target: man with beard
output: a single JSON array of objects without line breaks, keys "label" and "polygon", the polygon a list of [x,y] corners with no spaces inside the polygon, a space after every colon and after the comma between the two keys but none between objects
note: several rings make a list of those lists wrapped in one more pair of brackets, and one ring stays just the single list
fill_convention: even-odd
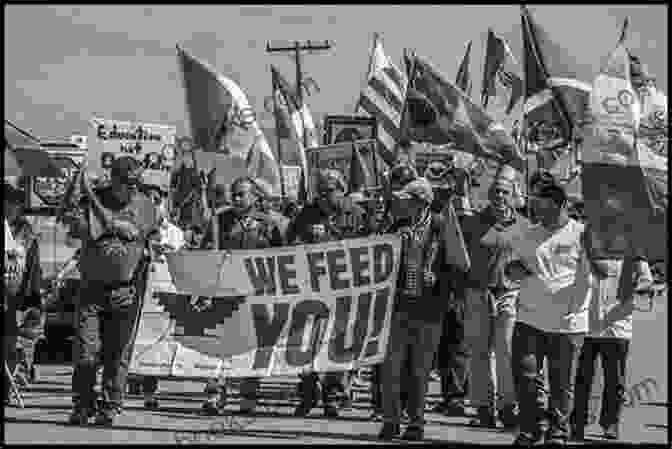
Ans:
[{"label": "man with beard", "polygon": [[472,264],[465,283],[466,300],[465,335],[471,356],[470,377],[470,390],[471,402],[477,409],[477,418],[470,424],[495,428],[497,415],[506,427],[514,427],[516,423],[516,398],[511,369],[511,346],[516,314],[516,301],[519,284],[504,276],[504,268],[512,259],[511,237],[519,234],[529,227],[530,223],[516,212],[513,203],[517,173],[511,166],[505,165],[500,167],[489,189],[489,205],[477,214],[463,219],[462,227]]},{"label": "man with beard", "polygon": [[[284,245],[284,240],[278,224],[272,217],[258,210],[260,191],[258,186],[252,178],[244,177],[235,179],[231,186],[231,195],[232,207],[221,210],[213,216],[203,242],[204,248],[223,250],[241,250],[260,249]],[[253,413],[256,405],[259,380],[255,378],[246,378],[241,381],[240,391],[241,399],[240,411],[247,414]],[[205,414],[218,415],[218,407],[217,403],[222,387],[215,381],[210,381],[206,387],[208,399],[203,406]]]},{"label": "man with beard", "polygon": [[[22,214],[25,192],[5,182],[4,187],[4,205],[6,217],[6,230],[14,242],[14,248],[10,247],[11,241],[6,241],[4,286],[5,318],[5,330],[4,337],[6,362],[12,374],[19,365],[18,379],[23,385],[34,380],[34,355],[36,343],[44,330],[45,314],[40,292],[42,276],[39,253],[39,237],[34,231],[31,225]],[[9,380],[5,378],[5,399],[9,398]],[[17,311],[22,317],[18,323],[17,318]],[[20,348],[20,354],[17,353],[17,341]]]},{"label": "man with beard", "polygon": [[149,264],[148,237],[157,228],[153,203],[137,189],[142,171],[139,163],[132,157],[122,157],[115,160],[111,168],[110,184],[94,191],[89,189],[80,209],[88,212],[68,215],[73,235],[83,240],[80,258],[81,287],[80,299],[77,311],[76,338],[76,351],[72,381],[74,407],[69,419],[70,424],[86,425],[96,409],[96,394],[94,390],[99,362],[103,364],[103,397],[96,418],[96,424],[112,425],[116,416],[121,413],[133,340],[136,330],[141,302],[146,285]]},{"label": "man with beard", "polygon": [[[333,241],[349,238],[354,238],[369,235],[371,227],[367,221],[365,211],[345,196],[347,187],[341,173],[335,170],[324,170],[319,173],[317,183],[317,199],[311,204],[305,206],[294,220],[289,225],[287,233],[287,240],[289,244],[306,244]],[[326,373],[321,378],[322,394],[325,416],[334,417],[338,415],[336,392],[340,390],[343,395],[348,395],[349,385],[349,375],[345,373]],[[317,402],[317,374],[311,373],[302,376],[299,387],[301,398],[301,402],[295,410],[295,416],[306,416]],[[317,328],[325,327],[324,320]],[[320,338],[321,328],[316,338]]]}]

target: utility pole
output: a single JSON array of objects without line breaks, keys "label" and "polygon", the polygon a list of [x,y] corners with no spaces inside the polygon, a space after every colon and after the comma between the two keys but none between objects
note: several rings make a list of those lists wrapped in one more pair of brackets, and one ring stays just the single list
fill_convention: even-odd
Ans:
[{"label": "utility pole", "polygon": [[[301,59],[301,51],[325,51],[331,49],[332,45],[327,39],[322,43],[314,43],[309,40],[304,42],[294,41],[292,45],[290,45],[279,47],[272,47],[268,41],[266,50],[268,53],[289,52],[294,52],[296,71],[296,92],[298,103],[301,108],[303,105],[303,89],[302,82]],[[305,123],[303,123],[303,140],[304,148],[307,144],[305,127]],[[303,116],[301,113],[300,115],[303,122]]]}]

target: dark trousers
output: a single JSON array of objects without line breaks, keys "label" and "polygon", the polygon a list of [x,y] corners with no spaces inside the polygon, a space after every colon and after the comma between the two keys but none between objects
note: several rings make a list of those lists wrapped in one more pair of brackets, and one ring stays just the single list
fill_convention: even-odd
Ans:
[{"label": "dark trousers", "polygon": [[[371,381],[371,402],[374,412],[382,414],[383,413],[382,392],[382,364],[378,364],[373,367]],[[400,394],[401,410],[408,410],[408,396],[407,392],[403,387],[406,382],[402,381],[402,387]],[[404,372],[408,372],[408,363],[404,371]]]},{"label": "dark trousers", "polygon": [[431,369],[434,356],[438,346],[441,334],[441,319],[433,321],[418,318],[406,311],[397,311],[393,313],[386,359],[382,365],[382,391],[383,419],[385,423],[400,424],[401,420],[401,393],[404,389],[407,394],[407,408],[410,426],[419,427],[424,427],[424,416],[425,402],[429,373]]},{"label": "dark trousers", "polygon": [[144,376],[142,381],[142,385],[143,393],[147,395],[150,394],[155,394],[158,389],[158,378],[151,376]]},{"label": "dark trousers", "polygon": [[308,408],[312,408],[317,404],[318,398],[318,391],[321,391],[321,397],[323,405],[337,407],[339,398],[349,395],[349,389],[351,373],[347,372],[330,372],[322,374],[312,373],[300,375],[300,381],[298,389],[302,406]]},{"label": "dark trousers", "polygon": [[588,405],[591,395],[591,388],[593,384],[597,357],[600,356],[604,377],[604,388],[602,394],[601,414],[599,423],[603,428],[619,424],[623,407],[626,401],[626,366],[629,350],[629,340],[614,338],[596,338],[586,337],[584,343],[579,360],[576,378],[574,412],[572,416],[572,426],[577,429],[583,428],[587,420]]},{"label": "dark trousers", "polygon": [[[10,303],[6,310],[3,310],[4,327],[3,332],[3,357],[9,369],[10,373],[14,373],[17,362],[17,337],[18,329],[16,317],[16,309],[12,303]],[[10,383],[4,372],[4,366],[3,368],[3,382],[4,398],[7,399],[10,397]]]},{"label": "dark trousers", "polygon": [[89,286],[84,288],[77,311],[75,360],[72,382],[75,401],[85,408],[95,408],[96,396],[94,389],[99,361],[103,366],[102,386],[103,396],[103,406],[112,408],[121,409],[126,386],[128,370],[138,317],[138,309],[140,305],[138,290],[135,286],[123,287],[111,290]]},{"label": "dark trousers", "polygon": [[[563,439],[569,439],[569,424],[570,414],[573,408],[573,399],[574,381],[584,335],[546,332],[518,321],[514,330],[512,346],[513,358],[512,363],[517,396],[519,401],[520,432],[539,439],[547,430],[551,436]],[[547,361],[550,392],[547,410],[545,405],[546,395],[543,373],[544,357]]]},{"label": "dark trousers", "polygon": [[469,350],[465,342],[464,329],[464,303],[457,300],[446,313],[443,320],[441,337],[438,352],[438,365],[441,376],[441,395],[444,402],[448,402],[455,399],[464,399],[468,393],[469,363]]}]

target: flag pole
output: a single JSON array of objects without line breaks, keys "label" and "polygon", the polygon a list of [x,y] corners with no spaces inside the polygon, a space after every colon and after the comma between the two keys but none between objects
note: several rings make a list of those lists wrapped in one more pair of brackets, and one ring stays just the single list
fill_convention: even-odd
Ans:
[{"label": "flag pole", "polygon": [[[409,91],[414,80],[416,73],[416,56],[413,51],[410,56],[406,54],[411,50],[405,49],[404,53],[406,56],[406,60],[410,60],[411,64],[408,68],[408,79],[407,83],[406,92],[402,106],[401,112],[400,129],[401,138],[410,140],[408,129],[408,125],[406,115],[408,103],[408,99]],[[415,166],[416,162],[415,160],[411,160],[412,164]],[[398,153],[396,156],[398,157]]]},{"label": "flag pole", "polygon": [[275,123],[277,148],[280,171],[281,195],[284,202],[286,199],[286,195],[284,175],[283,164],[283,157],[279,127],[278,118],[279,114],[277,100],[276,92],[276,88],[274,80],[272,78],[272,90],[273,106]]},{"label": "flag pole", "polygon": [[[367,72],[365,74],[364,85],[366,86],[367,83],[372,70],[374,57],[374,52],[380,36],[378,32],[373,32],[373,42],[370,54],[369,55],[369,60]],[[361,100],[361,89],[353,113],[356,114],[359,109]]]}]

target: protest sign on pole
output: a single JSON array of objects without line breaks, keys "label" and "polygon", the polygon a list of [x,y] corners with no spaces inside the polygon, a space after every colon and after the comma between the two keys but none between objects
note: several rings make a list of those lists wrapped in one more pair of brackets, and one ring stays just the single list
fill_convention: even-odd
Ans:
[{"label": "protest sign on pole", "polygon": [[169,188],[171,172],[175,164],[175,144],[176,126],[166,125],[120,121],[94,117],[89,121],[87,171],[99,177],[105,178],[109,176],[109,169],[113,160],[123,156],[131,156],[140,162],[145,170],[144,176],[151,178],[152,182],[157,182],[165,188]]},{"label": "protest sign on pole", "polygon": [[135,343],[130,370],[131,374],[195,378],[258,377],[298,374],[307,371],[340,372],[382,362],[386,353],[400,254],[400,241],[397,236],[385,235],[326,243],[259,250],[221,251],[183,251],[167,255],[167,264],[158,264],[152,274]]}]

